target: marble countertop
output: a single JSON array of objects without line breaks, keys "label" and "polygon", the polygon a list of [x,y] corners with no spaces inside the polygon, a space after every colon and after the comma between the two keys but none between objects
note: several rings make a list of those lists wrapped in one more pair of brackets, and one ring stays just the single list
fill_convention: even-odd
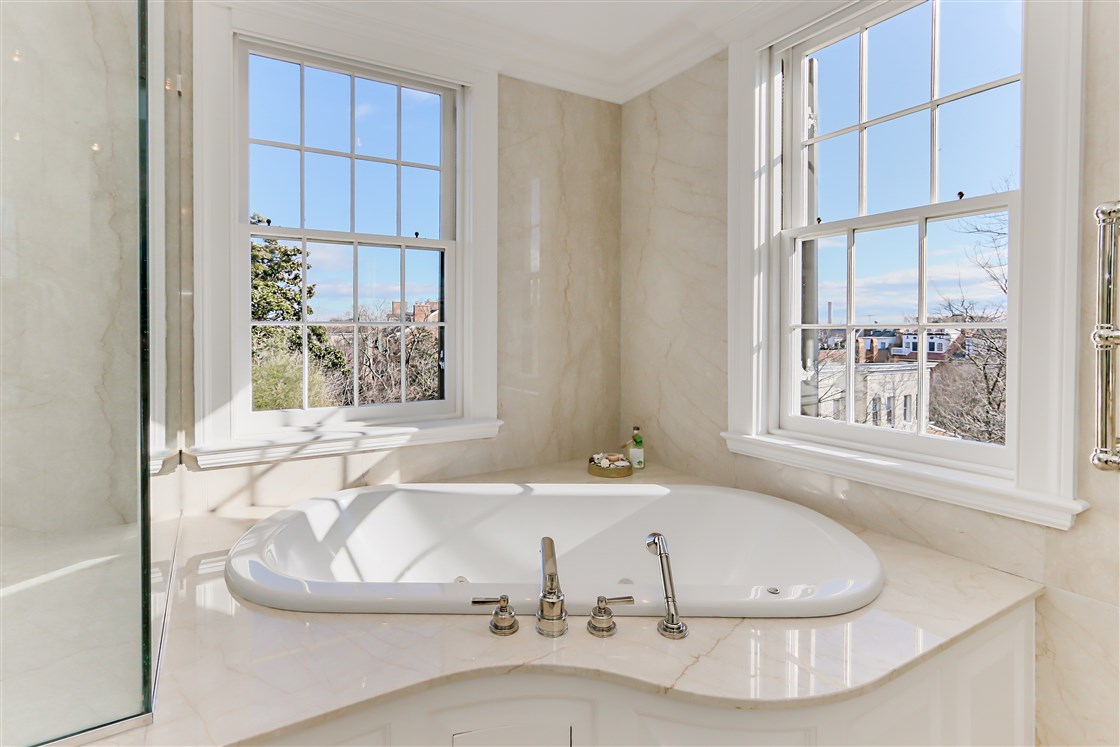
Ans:
[{"label": "marble countertop", "polygon": [[[112,737],[109,744],[228,744],[352,705],[474,676],[519,671],[576,673],[690,701],[744,708],[779,708],[853,697],[900,675],[959,637],[1034,599],[1042,590],[1038,584],[877,533],[849,527],[880,555],[887,583],[879,599],[861,610],[835,617],[800,619],[689,618],[686,599],[679,600],[691,634],[681,641],[668,640],[656,633],[656,618],[618,618],[618,635],[604,640],[585,634],[583,617],[570,610],[570,632],[559,640],[540,637],[527,624],[511,638],[491,635],[484,615],[401,615],[297,613],[264,608],[232,597],[223,576],[226,551],[256,520],[184,516],[172,592],[172,602],[152,725]],[[596,482],[578,462],[475,476],[456,482]],[[701,484],[705,481],[652,466],[627,481]]]}]

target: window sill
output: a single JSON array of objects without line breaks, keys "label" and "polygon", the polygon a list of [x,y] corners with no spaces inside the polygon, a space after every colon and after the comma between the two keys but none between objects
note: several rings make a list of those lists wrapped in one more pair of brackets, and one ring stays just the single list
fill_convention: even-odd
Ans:
[{"label": "window sill", "polygon": [[1075,516],[1089,506],[1084,501],[1052,499],[1045,495],[1020,488],[1009,480],[957,471],[950,471],[917,461],[879,455],[848,448],[821,445],[785,435],[753,435],[725,432],[723,436],[730,451],[795,467],[817,471],[832,475],[1046,526],[1067,530],[1073,526]]},{"label": "window sill", "polygon": [[253,438],[197,445],[185,451],[191,468],[200,470],[304,458],[382,450],[408,446],[494,438],[504,421],[459,419],[427,422],[411,425],[337,427],[328,430],[298,429],[283,430]]}]

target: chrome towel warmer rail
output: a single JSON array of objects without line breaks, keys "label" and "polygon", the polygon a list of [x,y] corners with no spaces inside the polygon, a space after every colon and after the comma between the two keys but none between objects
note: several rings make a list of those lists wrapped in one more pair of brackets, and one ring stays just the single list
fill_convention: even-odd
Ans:
[{"label": "chrome towel warmer rail", "polygon": [[1118,362],[1117,353],[1120,348],[1120,333],[1115,315],[1116,307],[1116,279],[1118,255],[1120,251],[1120,202],[1100,204],[1095,211],[1098,224],[1098,268],[1096,325],[1092,334],[1096,355],[1096,405],[1097,411],[1096,440],[1091,457],[1092,465],[1103,470],[1120,470],[1120,441],[1117,437]]}]

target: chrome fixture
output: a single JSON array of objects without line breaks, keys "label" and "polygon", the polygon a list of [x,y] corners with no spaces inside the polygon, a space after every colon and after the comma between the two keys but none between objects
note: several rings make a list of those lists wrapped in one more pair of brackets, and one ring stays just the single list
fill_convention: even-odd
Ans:
[{"label": "chrome fixture", "polygon": [[654,532],[647,536],[646,545],[651,554],[656,554],[659,559],[665,595],[666,609],[666,615],[657,625],[658,631],[667,638],[676,639],[684,638],[688,632],[687,626],[679,617],[676,602],[672,574],[666,540],[662,534]]},{"label": "chrome fixture", "polygon": [[1094,213],[1098,223],[1098,255],[1097,318],[1092,337],[1096,353],[1096,398],[1097,418],[1096,439],[1091,457],[1091,464],[1101,470],[1120,470],[1120,441],[1117,437],[1117,394],[1119,378],[1117,356],[1120,349],[1120,333],[1115,316],[1117,263],[1120,252],[1120,202],[1099,204]]},{"label": "chrome fixture", "polygon": [[493,604],[497,605],[493,612],[489,627],[491,633],[501,636],[507,636],[516,633],[519,627],[515,611],[509,604],[509,595],[502,595],[497,598],[472,598],[472,606],[479,606]]},{"label": "chrome fixture", "polygon": [[539,634],[548,637],[560,637],[567,632],[567,615],[564,608],[564,596],[559,583],[554,542],[552,538],[547,536],[541,538],[542,586],[536,618],[537,618],[536,629]]},{"label": "chrome fixture", "polygon": [[597,637],[604,638],[609,637],[615,634],[617,626],[613,618],[613,612],[608,604],[634,604],[635,600],[633,596],[613,597],[598,596],[596,606],[592,609],[587,625],[588,632]]}]

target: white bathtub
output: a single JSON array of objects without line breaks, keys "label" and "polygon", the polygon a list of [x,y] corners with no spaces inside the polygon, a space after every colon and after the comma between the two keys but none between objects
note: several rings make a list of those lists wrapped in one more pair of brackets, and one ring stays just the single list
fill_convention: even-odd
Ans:
[{"label": "white bathtub", "polygon": [[255,525],[233,546],[226,563],[226,579],[231,590],[246,600],[281,609],[316,612],[489,613],[490,607],[471,607],[470,598],[508,594],[519,615],[532,615],[540,589],[540,537],[548,535],[555,539],[559,575],[570,615],[587,615],[598,595],[636,597],[635,606],[615,606],[616,615],[660,616],[665,612],[658,560],[646,550],[645,537],[659,531],[667,538],[681,616],[810,617],[840,614],[860,608],[877,598],[884,582],[880,562],[871,549],[849,530],[808,508],[759,493],[716,487],[684,485],[505,484],[411,484],[349,490],[302,502]]}]

